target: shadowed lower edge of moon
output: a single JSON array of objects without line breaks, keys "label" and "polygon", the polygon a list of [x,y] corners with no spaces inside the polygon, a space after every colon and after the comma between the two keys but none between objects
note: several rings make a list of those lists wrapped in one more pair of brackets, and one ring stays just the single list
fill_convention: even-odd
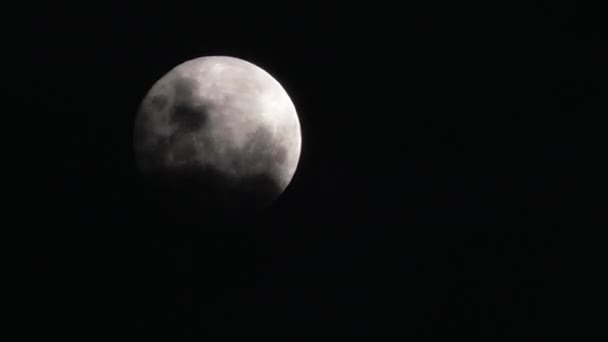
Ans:
[{"label": "shadowed lower edge of moon", "polygon": [[164,169],[150,170],[140,175],[145,194],[146,206],[155,218],[162,219],[176,220],[173,222],[193,222],[203,220],[219,220],[223,222],[235,222],[240,221],[252,214],[259,213],[271,206],[280,196],[284,190],[272,175],[261,174],[241,177],[237,179],[229,177],[222,171],[211,166],[191,165],[170,171]]},{"label": "shadowed lower edge of moon", "polygon": [[[261,165],[260,172],[252,174],[239,173],[235,175],[208,163],[204,164],[197,160],[196,155],[199,151],[191,144],[177,146],[175,142],[188,133],[179,128],[168,137],[158,140],[154,145],[146,146],[137,143],[146,131],[144,127],[137,125],[135,137],[136,152],[140,179],[142,180],[151,211],[156,216],[172,216],[180,220],[203,218],[216,218],[231,221],[241,216],[246,217],[264,210],[280,197],[286,186],[278,175],[283,172],[280,166],[285,160],[287,151],[282,147],[272,147],[272,139],[269,132],[263,127],[251,134],[246,151],[227,151],[227,155],[237,155],[236,164],[232,166],[236,169],[246,169],[255,162]],[[174,156],[174,162],[167,164],[165,157],[170,154]],[[204,111],[194,111],[198,116],[204,115]],[[207,139],[207,135],[203,134],[200,139]]]}]

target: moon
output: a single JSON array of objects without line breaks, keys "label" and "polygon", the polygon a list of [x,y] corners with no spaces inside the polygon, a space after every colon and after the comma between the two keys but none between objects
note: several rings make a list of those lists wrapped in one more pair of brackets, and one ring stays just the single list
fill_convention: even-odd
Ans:
[{"label": "moon", "polygon": [[294,104],[281,84],[266,71],[252,63],[239,58],[227,56],[207,56],[186,61],[170,70],[153,85],[140,104],[135,121],[133,144],[137,169],[152,186],[163,191],[164,201],[173,205],[187,203],[191,209],[211,215],[221,213],[227,215],[239,215],[243,212],[259,211],[273,203],[289,185],[297,169],[301,151],[301,132],[299,119]]}]

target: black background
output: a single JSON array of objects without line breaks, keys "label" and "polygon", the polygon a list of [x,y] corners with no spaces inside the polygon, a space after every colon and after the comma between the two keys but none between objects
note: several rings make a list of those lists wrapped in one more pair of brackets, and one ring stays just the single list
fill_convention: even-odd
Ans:
[{"label": "black background", "polygon": [[[581,5],[554,1],[506,7],[455,4],[449,5],[374,7],[359,5],[310,8],[299,2],[261,11],[211,8],[206,3],[118,4],[37,7],[28,11],[27,38],[19,40],[18,59],[27,63],[15,102],[33,140],[17,144],[26,150],[19,189],[19,230],[27,235],[20,253],[29,260],[23,300],[27,322],[25,333],[86,341],[94,339],[193,341],[281,340],[378,341],[460,339],[486,341],[542,341],[580,333],[575,318],[585,312],[577,281],[582,281],[580,266],[574,264],[576,233],[582,225],[579,207],[584,196],[582,155],[591,117],[605,113],[606,41],[600,30],[601,12]],[[301,118],[303,145],[299,168],[289,188],[275,205],[243,227],[212,227],[202,212],[175,225],[162,220],[145,205],[132,156],[132,130],[137,107],[152,84],[176,64],[203,55],[231,55],[251,61],[274,75],[290,94]]]}]

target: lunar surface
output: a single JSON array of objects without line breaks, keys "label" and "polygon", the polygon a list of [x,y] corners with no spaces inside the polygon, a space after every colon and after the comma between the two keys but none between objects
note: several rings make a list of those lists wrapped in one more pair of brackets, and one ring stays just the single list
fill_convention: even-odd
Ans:
[{"label": "lunar surface", "polygon": [[185,205],[203,215],[237,215],[265,208],[277,199],[290,183],[298,165],[301,148],[301,134],[299,121],[294,104],[280,83],[268,73],[254,64],[234,57],[222,56],[208,56],[187,61],[172,69],[154,84],[141,103],[136,119],[134,133],[134,147],[137,167],[148,183],[163,193],[161,200],[175,206]]}]

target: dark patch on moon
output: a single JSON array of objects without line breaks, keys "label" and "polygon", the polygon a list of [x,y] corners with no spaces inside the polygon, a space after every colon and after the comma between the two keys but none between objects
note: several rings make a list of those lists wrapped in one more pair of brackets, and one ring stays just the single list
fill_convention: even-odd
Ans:
[{"label": "dark patch on moon", "polygon": [[173,107],[169,115],[169,123],[175,127],[177,131],[184,132],[193,132],[201,130],[207,122],[208,114],[206,106],[200,105],[195,105],[185,102],[178,102]]},{"label": "dark patch on moon", "polygon": [[164,94],[155,94],[150,100],[151,111],[154,112],[162,112],[166,107],[169,101],[168,96]]}]

